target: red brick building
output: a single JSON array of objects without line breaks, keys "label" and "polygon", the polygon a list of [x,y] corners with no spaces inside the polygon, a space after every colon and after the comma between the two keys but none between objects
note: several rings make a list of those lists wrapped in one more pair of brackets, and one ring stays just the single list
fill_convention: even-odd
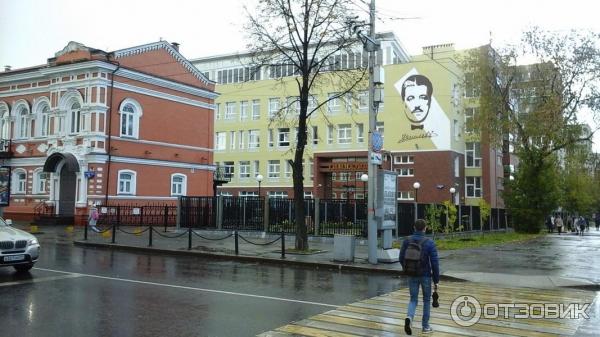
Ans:
[{"label": "red brick building", "polygon": [[179,195],[212,195],[213,141],[214,84],[193,66],[178,52],[178,45],[160,42],[109,52],[91,48],[72,41],[44,65],[0,72],[0,137],[4,146],[0,148],[1,165],[11,167],[11,192],[10,205],[4,208],[5,217],[27,220],[32,218],[36,209],[49,206],[56,215],[66,217],[87,213],[89,206],[96,203],[174,203]]}]

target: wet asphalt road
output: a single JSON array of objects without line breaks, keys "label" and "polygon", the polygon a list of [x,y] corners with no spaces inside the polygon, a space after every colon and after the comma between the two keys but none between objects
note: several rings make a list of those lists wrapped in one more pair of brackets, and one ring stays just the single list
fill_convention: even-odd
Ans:
[{"label": "wet asphalt road", "polygon": [[395,290],[404,285],[402,280],[385,275],[349,274],[332,271],[204,259],[185,256],[163,256],[74,247],[66,235],[57,238],[38,235],[42,245],[42,256],[30,274],[19,275],[11,268],[0,268],[0,335],[31,336],[251,336],[346,304]]}]

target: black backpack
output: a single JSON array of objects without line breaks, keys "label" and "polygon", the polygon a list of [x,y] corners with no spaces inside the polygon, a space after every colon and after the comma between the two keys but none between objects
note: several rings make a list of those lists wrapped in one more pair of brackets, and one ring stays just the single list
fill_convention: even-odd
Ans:
[{"label": "black backpack", "polygon": [[404,255],[404,259],[405,260],[401,261],[404,272],[405,275],[412,276],[423,276],[425,271],[423,269],[424,251],[423,247],[424,243],[429,239],[423,238],[419,240],[415,240],[409,239],[408,245]]}]

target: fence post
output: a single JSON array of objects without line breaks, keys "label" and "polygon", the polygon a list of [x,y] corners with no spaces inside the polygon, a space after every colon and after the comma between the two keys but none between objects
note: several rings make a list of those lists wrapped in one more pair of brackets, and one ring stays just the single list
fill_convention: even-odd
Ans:
[{"label": "fence post", "polygon": [[284,259],[285,259],[285,231],[282,230],[281,235],[282,246],[281,251],[281,258]]},{"label": "fence post", "polygon": [[88,232],[89,220],[87,224],[85,224],[84,231],[84,241],[88,239]]},{"label": "fence post", "polygon": [[315,198],[314,201],[314,221],[315,231],[314,235],[316,236],[319,235],[320,231],[320,198]]},{"label": "fence post", "polygon": [[245,230],[246,226],[246,204],[247,199],[245,198],[242,199],[243,205],[243,213],[242,226]]},{"label": "fence post", "polygon": [[[164,208],[164,232],[167,232],[168,220],[168,214],[169,210],[168,205],[165,205]],[[191,226],[190,227],[191,229]]]},{"label": "fence post", "polygon": [[180,227],[181,208],[181,204],[182,196],[179,196],[177,200],[176,208],[177,206],[176,213],[176,228],[179,229]]},{"label": "fence post", "polygon": [[[461,228],[462,224],[462,208],[460,204],[456,207],[458,207],[458,228]],[[464,232],[464,227],[463,230]]]},{"label": "fence post", "polygon": [[223,198],[222,196],[218,196],[217,199],[217,229],[221,230],[222,229],[223,209]]},{"label": "fence post", "polygon": [[188,250],[191,250],[192,246],[192,230],[191,226],[189,227],[188,228]]},{"label": "fence post", "polygon": [[[269,224],[270,218],[269,220],[270,207],[269,198],[267,197],[265,197],[263,201],[263,225],[265,234],[267,231],[268,233],[269,228]],[[261,198],[259,195],[259,199]]]},{"label": "fence post", "polygon": [[121,225],[120,224],[120,212],[121,208],[119,205],[115,207],[117,207],[117,224]]},{"label": "fence post", "polygon": [[497,211],[497,225],[499,231],[501,227],[500,226],[500,208],[498,208]]},{"label": "fence post", "polygon": [[144,223],[143,221],[144,211],[144,206],[141,206],[140,209],[140,225],[141,227]]},{"label": "fence post", "polygon": [[234,236],[235,250],[235,255],[239,255],[239,248],[238,233],[237,228],[234,232]]},{"label": "fence post", "polygon": [[112,232],[112,238],[111,243],[115,243],[116,235],[116,225],[117,224],[113,223]]},{"label": "fence post", "polygon": [[470,231],[474,230],[473,229],[473,206],[469,206],[469,223]]},{"label": "fence post", "polygon": [[149,230],[149,245],[147,246],[152,247],[153,241],[153,228],[151,224],[150,223]]}]

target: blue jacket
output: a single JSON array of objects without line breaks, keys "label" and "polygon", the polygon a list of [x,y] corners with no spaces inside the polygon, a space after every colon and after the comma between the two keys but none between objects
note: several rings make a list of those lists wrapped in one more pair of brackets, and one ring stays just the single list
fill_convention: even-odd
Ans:
[{"label": "blue jacket", "polygon": [[[430,276],[435,284],[439,283],[439,259],[437,250],[435,244],[433,240],[429,239],[423,244],[424,254],[423,268],[424,272],[424,276]],[[409,240],[418,241],[424,237],[424,232],[415,231],[413,235],[404,240],[401,248],[400,255],[400,261],[402,262],[404,259],[405,253],[408,246]]]}]

